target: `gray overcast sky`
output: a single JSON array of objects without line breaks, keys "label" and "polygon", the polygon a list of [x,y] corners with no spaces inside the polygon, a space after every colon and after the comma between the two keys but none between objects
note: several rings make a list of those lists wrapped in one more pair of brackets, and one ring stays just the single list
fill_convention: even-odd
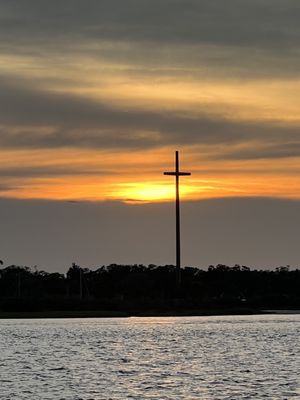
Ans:
[{"label": "gray overcast sky", "polygon": [[[33,266],[37,265],[39,269],[66,272],[73,261],[90,268],[113,263],[175,264],[174,205],[170,203],[131,205],[115,202],[93,203],[75,203],[36,201],[0,200],[0,216],[1,220],[0,241],[1,257],[7,265],[13,264]],[[223,263],[228,265],[241,264],[259,268],[272,268],[282,265],[298,266],[299,248],[300,201],[267,199],[217,199],[195,202],[185,202],[182,206],[182,264],[205,268],[211,264]]]}]

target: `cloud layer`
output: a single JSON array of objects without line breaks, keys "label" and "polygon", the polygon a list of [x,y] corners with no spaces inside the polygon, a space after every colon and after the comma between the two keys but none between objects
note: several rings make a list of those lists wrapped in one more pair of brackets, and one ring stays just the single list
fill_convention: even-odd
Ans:
[{"label": "cloud layer", "polygon": [[[154,158],[178,148],[183,149],[191,161],[205,163],[210,171],[228,171],[228,176],[234,169],[240,174],[263,170],[274,176],[275,161],[280,160],[287,187],[295,173],[295,166],[300,154],[299,81],[300,53],[298,49],[300,6],[296,0],[227,0],[162,0],[59,1],[33,0],[0,0],[0,158],[18,157],[19,152],[45,151],[45,159],[52,152],[72,149],[80,159],[80,151],[98,151],[102,154],[128,154],[127,166],[131,165],[132,151],[140,161],[139,169],[147,168],[142,160],[144,152],[152,151]],[[56,180],[58,176],[92,175],[96,165],[65,167],[57,159],[57,165],[32,165],[27,156],[26,163],[18,166],[0,165],[0,173],[4,180],[0,189],[5,195],[5,188],[30,186],[29,181],[40,185],[36,177]],[[110,176],[111,166],[103,161],[99,167],[106,177]],[[240,190],[241,177],[236,177],[236,184],[230,183],[236,190]],[[278,194],[273,184],[265,193]],[[216,179],[224,179],[224,174],[218,173]],[[300,193],[297,183],[295,193]]]}]

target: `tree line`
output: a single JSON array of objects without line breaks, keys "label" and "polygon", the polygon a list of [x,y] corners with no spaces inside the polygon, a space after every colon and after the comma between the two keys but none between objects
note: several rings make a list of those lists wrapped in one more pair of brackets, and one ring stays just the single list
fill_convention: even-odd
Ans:
[{"label": "tree line", "polygon": [[253,270],[246,266],[236,265],[232,267],[220,264],[215,266],[210,266],[205,270],[194,267],[188,267],[182,268],[182,283],[179,289],[176,284],[176,268],[172,265],[158,266],[152,264],[148,266],[140,265],[123,265],[113,264],[93,269],[83,268],[73,262],[66,274],[45,272],[34,268],[13,265],[0,268],[0,311],[36,311],[59,310],[106,310],[135,311],[155,310],[163,312],[191,310],[224,310],[228,309],[251,310],[279,308],[300,308],[300,269],[291,270],[287,267],[279,267],[274,270]]}]

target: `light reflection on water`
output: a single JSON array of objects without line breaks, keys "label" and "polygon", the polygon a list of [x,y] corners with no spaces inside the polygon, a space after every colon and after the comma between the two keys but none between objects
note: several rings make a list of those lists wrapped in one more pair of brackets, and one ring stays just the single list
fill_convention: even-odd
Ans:
[{"label": "light reflection on water", "polygon": [[299,379],[300,361],[299,335],[300,331],[300,315],[200,317],[102,319],[0,320],[0,399],[64,399],[68,400],[83,399],[205,399],[221,400],[260,399],[300,399],[300,383]]}]

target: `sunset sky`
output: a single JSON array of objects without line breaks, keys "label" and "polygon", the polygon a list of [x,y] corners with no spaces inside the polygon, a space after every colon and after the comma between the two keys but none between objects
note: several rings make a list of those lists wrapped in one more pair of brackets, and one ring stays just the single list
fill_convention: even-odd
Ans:
[{"label": "sunset sky", "polygon": [[[285,204],[290,201],[296,205],[300,199],[299,159],[300,153],[300,75],[300,2],[295,0],[5,0],[0,0],[0,192],[2,214],[9,198],[15,204],[44,204],[47,213],[49,201],[94,201],[131,207],[159,203],[172,200],[174,193],[174,182],[162,172],[173,168],[175,150],[180,150],[183,170],[192,171],[192,176],[182,179],[181,191],[183,199],[197,203],[201,200],[245,198],[245,202],[262,197]],[[266,255],[259,251],[256,262],[268,262]],[[4,239],[3,251],[11,255],[10,245]],[[15,260],[30,260],[20,250]],[[172,258],[169,248],[159,261]],[[289,239],[285,246],[286,255],[292,252]],[[18,223],[12,218],[11,222],[18,230]],[[98,255],[96,251],[91,262],[95,262]]]}]

